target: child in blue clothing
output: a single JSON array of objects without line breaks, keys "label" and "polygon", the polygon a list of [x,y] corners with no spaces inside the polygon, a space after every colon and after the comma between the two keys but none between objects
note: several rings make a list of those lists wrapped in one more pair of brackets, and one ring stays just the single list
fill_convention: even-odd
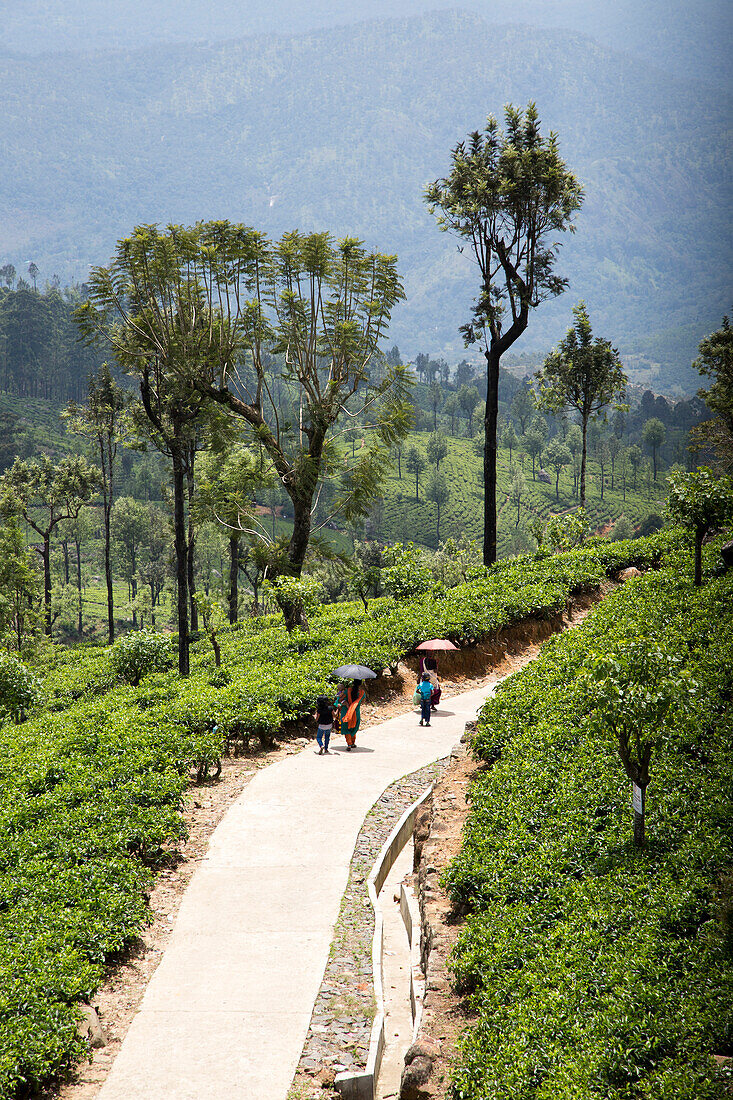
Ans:
[{"label": "child in blue clothing", "polygon": [[421,680],[417,687],[420,694],[421,712],[420,726],[430,726],[431,706],[431,700],[433,688],[428,672],[424,672]]}]

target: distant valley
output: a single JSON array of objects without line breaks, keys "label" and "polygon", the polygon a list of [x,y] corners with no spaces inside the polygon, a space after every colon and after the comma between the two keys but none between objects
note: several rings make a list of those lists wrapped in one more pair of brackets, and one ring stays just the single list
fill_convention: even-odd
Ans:
[{"label": "distant valley", "polygon": [[436,227],[421,199],[424,184],[447,171],[451,146],[508,102],[537,101],[545,128],[558,129],[562,154],[587,189],[576,236],[563,244],[559,266],[571,287],[557,302],[539,309],[519,350],[543,352],[569,325],[571,306],[582,296],[588,303],[596,331],[613,340],[655,390],[693,390],[700,383],[688,366],[701,337],[730,309],[729,178],[725,171],[731,99],[703,85],[671,76],[577,34],[546,28],[490,25],[474,13],[446,12],[401,20],[365,23],[295,36],[260,36],[211,45],[174,44],[119,51],[4,57],[6,104],[0,123],[0,144],[7,151],[0,166],[0,258],[24,271],[30,258],[39,266],[41,279],[84,280],[90,264],[106,263],[117,239],[139,222],[189,221],[219,216],[250,223],[276,235],[294,226],[361,235],[373,246],[398,253],[409,299],[395,314],[390,337],[409,358],[421,350],[453,358],[463,354],[457,328],[467,317],[476,282],[471,264]]}]

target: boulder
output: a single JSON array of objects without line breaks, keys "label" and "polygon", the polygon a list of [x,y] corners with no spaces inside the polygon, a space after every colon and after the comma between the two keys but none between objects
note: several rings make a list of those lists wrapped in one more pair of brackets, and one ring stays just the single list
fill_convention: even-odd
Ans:
[{"label": "boulder", "polygon": [[434,1063],[440,1052],[438,1045],[431,1040],[424,1038],[418,1038],[408,1049],[405,1055],[405,1068],[402,1075],[400,1090],[400,1100],[426,1100],[429,1094],[425,1090],[424,1086],[428,1083],[433,1073]]},{"label": "boulder", "polygon": [[107,1046],[107,1039],[98,1014],[95,1008],[90,1005],[82,1005],[82,1016],[77,1029],[80,1036],[88,1041],[90,1049],[99,1049]]}]

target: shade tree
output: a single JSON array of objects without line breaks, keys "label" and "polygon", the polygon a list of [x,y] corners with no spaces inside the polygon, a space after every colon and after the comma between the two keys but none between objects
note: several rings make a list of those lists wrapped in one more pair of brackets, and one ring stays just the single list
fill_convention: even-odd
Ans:
[{"label": "shade tree", "polygon": [[565,467],[571,463],[572,457],[571,453],[567,446],[556,437],[548,443],[546,454],[546,459],[548,463],[556,472],[556,500],[559,500],[559,478],[562,471]]},{"label": "shade tree", "polygon": [[11,468],[0,479],[0,505],[5,518],[20,515],[42,541],[36,548],[42,559],[43,575],[44,632],[50,636],[52,627],[51,539],[60,524],[77,517],[82,507],[90,501],[99,487],[100,474],[83,456],[68,456],[55,464],[45,455],[34,461],[16,460]]},{"label": "shade tree", "polygon": [[127,435],[124,413],[129,401],[129,396],[113,378],[109,365],[105,362],[98,371],[90,375],[87,399],[82,403],[71,402],[63,415],[72,430],[92,442],[101,475],[102,508],[104,543],[104,566],[107,597],[108,640],[111,645],[114,640],[114,600],[111,558],[111,539],[110,524],[115,495],[119,447]]},{"label": "shade tree", "polygon": [[627,379],[621,365],[618,353],[607,340],[593,336],[587,309],[583,301],[573,308],[574,322],[557,348],[552,351],[537,374],[540,390],[539,403],[549,411],[558,412],[569,407],[579,414],[582,439],[580,482],[580,504],[584,509],[586,500],[587,435],[589,422],[597,417],[625,391]]},{"label": "shade tree", "polygon": [[448,445],[445,436],[440,432],[433,432],[429,438],[426,447],[427,456],[429,461],[439,469],[440,463],[448,454]]},{"label": "shade tree", "polygon": [[664,424],[658,417],[651,417],[644,425],[642,432],[642,439],[645,445],[649,447],[652,453],[653,465],[653,477],[655,483],[657,479],[657,459],[659,448],[663,447],[666,437],[666,429]]},{"label": "shade tree", "polygon": [[444,475],[436,470],[430,474],[427,483],[425,493],[428,500],[435,504],[436,508],[436,546],[440,541],[440,528],[441,510],[450,501],[450,493],[447,482]]},{"label": "shade tree", "polygon": [[689,474],[674,472],[669,479],[669,494],[667,504],[668,513],[674,521],[692,530],[694,534],[694,584],[699,587],[702,582],[702,547],[705,536],[713,529],[733,522],[733,477],[727,476],[718,477],[709,467],[702,467]]},{"label": "shade tree", "polygon": [[502,356],[526,330],[531,309],[563,292],[567,281],[554,273],[559,233],[573,228],[573,216],[582,204],[582,188],[560,157],[556,133],[542,136],[537,108],[532,102],[523,110],[510,105],[506,107],[504,131],[491,115],[483,132],[475,131],[452,150],[450,173],[427,187],[425,196],[429,209],[437,215],[440,229],[454,233],[469,245],[479,271],[480,286],[470,320],[460,328],[466,344],[482,343],[487,369],[487,388],[484,422],[484,563],[494,563],[497,553],[496,465],[499,370]]}]

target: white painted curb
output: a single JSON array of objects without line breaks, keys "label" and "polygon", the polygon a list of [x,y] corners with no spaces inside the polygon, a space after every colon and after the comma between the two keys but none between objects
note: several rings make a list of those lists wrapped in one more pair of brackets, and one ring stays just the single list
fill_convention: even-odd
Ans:
[{"label": "white painted curb", "polygon": [[[372,948],[372,957],[374,992],[377,1009],[371,1032],[368,1057],[365,1070],[357,1073],[343,1072],[335,1077],[335,1087],[346,1100],[374,1100],[385,1043],[384,1027],[385,1019],[383,988],[383,918],[378,896],[394,862],[413,834],[415,818],[419,809],[433,791],[432,784],[403,814],[383,846],[367,881],[367,890],[375,915],[375,926]],[[401,909],[408,933],[411,959],[411,999],[413,1007],[413,1027],[416,1032],[421,1013],[424,984],[420,988],[419,961],[420,957],[419,938],[412,933],[419,928],[419,914],[412,897],[412,905],[401,897]],[[410,919],[409,927],[405,915],[407,911]],[[416,978],[415,959],[418,967]]]}]

